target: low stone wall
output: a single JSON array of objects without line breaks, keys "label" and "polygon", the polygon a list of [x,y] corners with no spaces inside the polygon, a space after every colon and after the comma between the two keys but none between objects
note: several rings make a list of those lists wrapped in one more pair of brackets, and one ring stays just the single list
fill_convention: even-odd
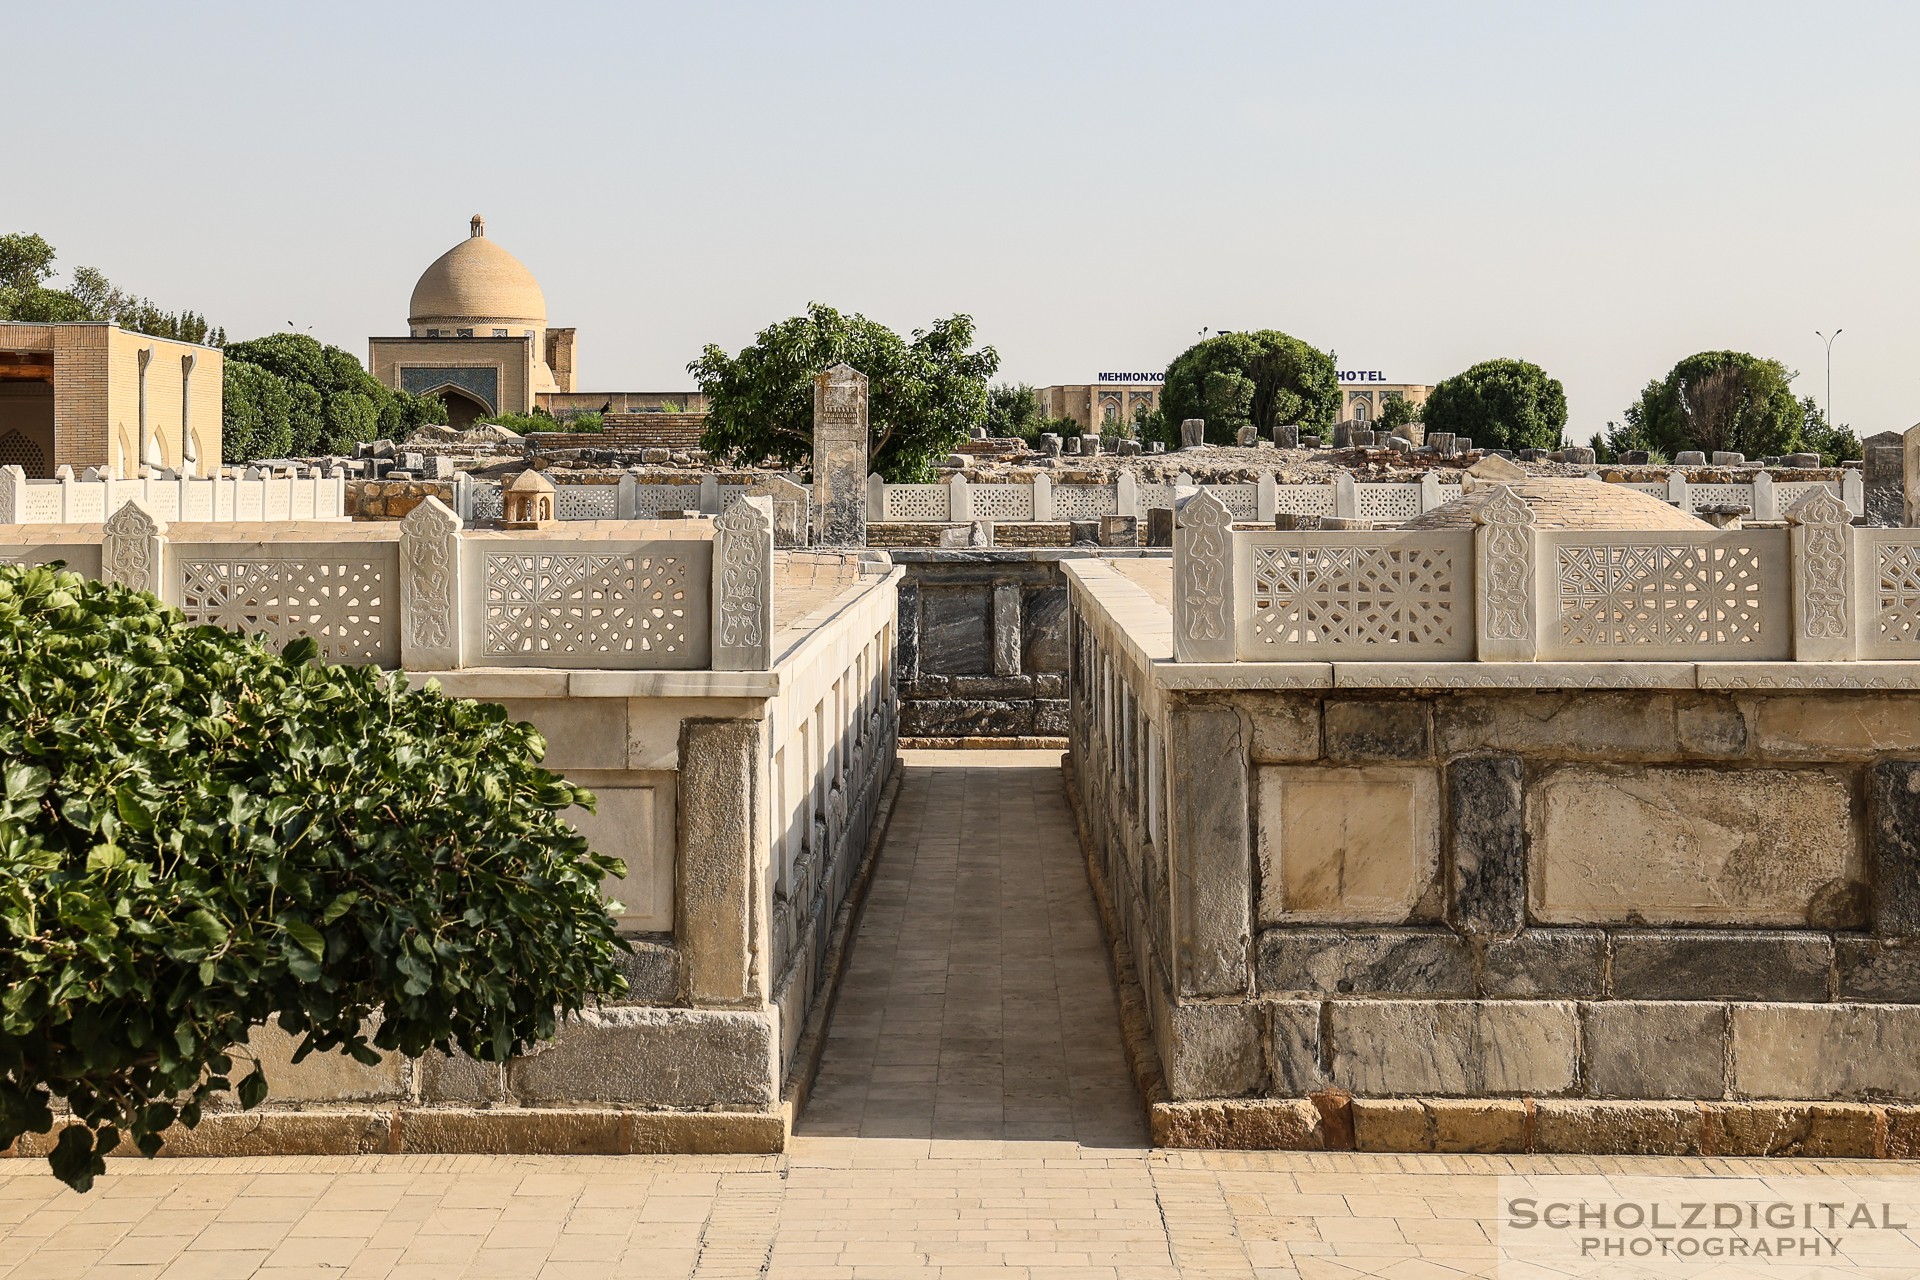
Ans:
[{"label": "low stone wall", "polygon": [[[1059,567],[1066,560],[1130,553],[1095,548],[1034,548],[1030,549],[896,550],[891,557],[906,573],[901,585],[898,681],[903,736],[914,739],[1051,738],[1066,734],[1067,592]],[[869,525],[870,532],[891,526]]]},{"label": "low stone wall", "polygon": [[429,497],[436,497],[451,508],[454,502],[454,489],[452,481],[426,481],[350,480],[346,482],[345,513],[352,520],[373,521],[398,520],[404,518]]},{"label": "low stone wall", "polygon": [[1395,673],[1393,689],[1342,686],[1368,677],[1367,664],[1172,665],[1166,610],[1115,573],[1096,583],[1072,573],[1072,774],[1094,866],[1113,902],[1113,925],[1139,976],[1163,1087],[1162,1141],[1410,1149],[1890,1153],[1889,1132],[1920,1136],[1920,938],[1920,675],[1859,674],[1890,689],[1831,689],[1849,664],[1800,665],[1809,688],[1709,688],[1705,664],[1593,664],[1553,671],[1504,668],[1507,686],[1475,687],[1487,664],[1431,664]]}]

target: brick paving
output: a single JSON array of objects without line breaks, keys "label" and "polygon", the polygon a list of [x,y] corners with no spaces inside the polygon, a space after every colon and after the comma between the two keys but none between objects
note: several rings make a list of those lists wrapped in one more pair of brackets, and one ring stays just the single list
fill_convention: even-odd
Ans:
[{"label": "brick paving", "polygon": [[[112,1162],[112,1172],[86,1197],[61,1189],[36,1161],[0,1161],[0,1278],[370,1280],[767,1277],[771,1280],[884,1280],[894,1277],[1138,1280],[1192,1276],[1346,1278],[1614,1276],[1633,1273],[1617,1264],[1503,1260],[1495,1239],[1501,1192],[1547,1186],[1548,1175],[1585,1174],[1625,1194],[1649,1176],[1684,1177],[1724,1198],[1773,1194],[1783,1178],[1817,1173],[1882,1198],[1888,1178],[1920,1202],[1920,1165],[1844,1162],[1148,1151],[1120,1054],[1112,996],[1051,753],[914,753],[826,1053],[816,1099],[786,1154],[761,1157],[304,1157]],[[1820,1275],[1914,1277],[1920,1269],[1868,1236],[1846,1266]],[[1813,1274],[1720,1267],[1713,1276]]]}]

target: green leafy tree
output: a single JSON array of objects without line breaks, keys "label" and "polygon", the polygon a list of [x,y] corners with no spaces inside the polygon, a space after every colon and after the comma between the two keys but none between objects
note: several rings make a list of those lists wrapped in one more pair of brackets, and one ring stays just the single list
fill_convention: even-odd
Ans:
[{"label": "green leafy tree", "polygon": [[1800,451],[1820,453],[1824,466],[1838,466],[1841,462],[1860,459],[1863,455],[1862,444],[1848,424],[1829,424],[1823,411],[1813,396],[1806,396],[1801,401],[1802,420],[1799,439]]},{"label": "green leafy tree", "polygon": [[[280,333],[226,345],[227,364],[245,363],[281,379],[290,398],[290,442],[285,448],[296,456],[350,453],[354,445],[383,435],[402,439],[422,424],[447,422],[445,402],[434,396],[420,397],[386,387],[365,370],[356,357],[341,348],[322,344],[306,334]],[[242,461],[279,455],[270,452],[238,453],[230,443],[223,447],[227,460]],[[253,379],[240,385],[243,394],[264,393],[265,384]]]},{"label": "green leafy tree", "polygon": [[989,436],[1021,439],[1030,443],[1037,440],[1045,420],[1035,389],[1028,383],[1001,383],[990,388],[987,398],[985,423]]},{"label": "green leafy tree", "polygon": [[768,326],[736,357],[711,344],[689,365],[710,405],[702,444],[715,456],[794,467],[810,457],[813,439],[813,379],[820,371],[843,361],[869,379],[870,470],[896,482],[932,479],[935,462],[956,448],[986,416],[988,380],[999,366],[993,347],[975,348],[972,317],[958,313],[904,339],[878,322],[813,303],[805,314]]},{"label": "green leafy tree", "polygon": [[1395,396],[1385,401],[1375,424],[1375,431],[1390,433],[1397,427],[1423,421],[1421,406],[1401,396]]},{"label": "green leafy tree", "polygon": [[1477,447],[1516,450],[1527,448],[1557,449],[1568,417],[1563,385],[1539,366],[1524,360],[1504,358],[1484,361],[1435,385],[1423,407],[1422,419],[1428,433],[1450,433],[1471,438]]},{"label": "green leafy tree", "polygon": [[110,322],[137,333],[196,343],[219,345],[225,341],[224,331],[212,327],[203,315],[190,311],[169,312],[148,299],[119,290],[100,270],[83,266],[75,269],[71,286],[63,290],[46,287],[54,273],[55,249],[37,234],[17,233],[0,236],[0,319],[33,322]]},{"label": "green leafy tree", "polygon": [[1672,457],[1682,450],[1737,451],[1755,457],[1796,451],[1805,412],[1789,386],[1795,374],[1781,362],[1735,351],[1702,352],[1678,362],[1665,378],[1649,382],[1637,401],[1626,409],[1623,424],[1608,438],[1616,452],[1631,449],[1656,449]]},{"label": "green leafy tree", "polygon": [[72,1113],[49,1158],[58,1177],[84,1191],[123,1139],[150,1156],[171,1124],[197,1125],[207,1103],[230,1090],[249,1108],[265,1099],[269,1083],[258,1063],[242,1077],[237,1046],[269,1018],[300,1041],[294,1057],[337,1050],[368,1063],[380,1052],[462,1051],[496,1063],[546,1036],[594,995],[622,993],[621,942],[599,892],[605,878],[625,874],[618,861],[594,854],[561,814],[593,797],[538,765],[543,739],[498,706],[454,699],[370,667],[326,667],[305,638],[278,656],[254,639],[194,625],[150,596],[43,567],[2,566],[0,582],[0,852],[0,1146],[53,1127],[56,1098]]},{"label": "green leafy tree", "polygon": [[286,456],[293,448],[295,439],[292,422],[293,400],[289,383],[266,370],[242,361],[226,361],[223,366],[223,455],[234,460]]},{"label": "green leafy tree", "polygon": [[1319,350],[1283,332],[1269,330],[1216,335],[1190,347],[1167,366],[1159,407],[1162,438],[1176,445],[1181,420],[1204,418],[1209,443],[1233,443],[1240,428],[1251,425],[1269,437],[1273,426],[1296,423],[1323,427],[1331,424],[1340,400],[1333,352]]},{"label": "green leafy tree", "polygon": [[[339,451],[327,449],[328,442],[323,397],[320,389],[308,383],[281,379],[288,389],[291,406],[289,414],[293,442],[291,449],[294,456],[313,456]],[[254,456],[274,456],[269,453]]]}]

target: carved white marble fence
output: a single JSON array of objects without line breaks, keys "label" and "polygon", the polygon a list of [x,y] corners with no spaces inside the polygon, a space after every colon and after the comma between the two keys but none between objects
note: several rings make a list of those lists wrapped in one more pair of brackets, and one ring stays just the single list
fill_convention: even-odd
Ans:
[{"label": "carved white marble fence", "polygon": [[344,474],[274,475],[252,469],[207,477],[155,476],[127,479],[73,475],[67,467],[57,479],[29,479],[18,465],[0,467],[0,525],[43,525],[100,523],[128,501],[136,501],[161,520],[205,522],[280,520],[346,520]]},{"label": "carved white marble fence", "polygon": [[[1173,506],[1174,490],[1196,486],[1192,475],[1179,473],[1171,484],[1143,482],[1124,472],[1110,485],[1060,484],[1041,474],[1028,481],[971,482],[961,473],[935,484],[891,484],[874,474],[868,481],[868,522],[1066,521],[1096,519],[1103,515],[1143,516],[1148,508]],[[1270,471],[1253,483],[1199,485],[1225,503],[1236,519],[1266,522],[1278,514],[1323,515],[1395,523],[1408,520],[1460,496],[1462,487],[1430,471],[1416,481],[1358,482],[1345,473],[1324,484],[1280,484]],[[1689,512],[1729,505],[1744,508],[1754,520],[1780,520],[1788,508],[1815,489],[1836,493],[1856,517],[1864,513],[1864,492],[1859,472],[1848,470],[1839,486],[1829,481],[1776,481],[1764,471],[1745,484],[1690,484],[1677,472],[1663,482],[1629,484]]]},{"label": "carved white marble fence", "polygon": [[264,635],[277,646],[310,635],[328,660],[428,671],[494,667],[577,669],[758,671],[770,669],[773,622],[773,502],[768,497],[737,498],[713,524],[676,521],[578,530],[478,531],[466,529],[451,509],[431,498],[398,523],[256,522],[169,522],[128,501],[101,525],[0,530],[0,562],[65,562],[73,569],[154,593],[198,622]]},{"label": "carved white marble fence", "polygon": [[1477,514],[1474,530],[1284,532],[1234,529],[1235,513],[1208,488],[1181,500],[1172,562],[1174,654],[1180,662],[1419,661],[1831,661],[1920,658],[1920,530],[1853,528],[1849,509],[1830,486],[1812,486],[1785,513],[1788,527],[1723,530],[1549,530],[1536,528],[1531,508],[1504,487]]}]

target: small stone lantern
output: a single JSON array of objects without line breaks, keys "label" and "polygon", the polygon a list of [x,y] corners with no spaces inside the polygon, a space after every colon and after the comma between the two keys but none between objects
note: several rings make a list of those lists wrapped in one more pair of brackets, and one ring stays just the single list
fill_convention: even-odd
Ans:
[{"label": "small stone lantern", "polygon": [[536,528],[554,520],[555,487],[538,472],[528,469],[520,473],[502,493],[502,513],[500,524],[502,528]]}]

